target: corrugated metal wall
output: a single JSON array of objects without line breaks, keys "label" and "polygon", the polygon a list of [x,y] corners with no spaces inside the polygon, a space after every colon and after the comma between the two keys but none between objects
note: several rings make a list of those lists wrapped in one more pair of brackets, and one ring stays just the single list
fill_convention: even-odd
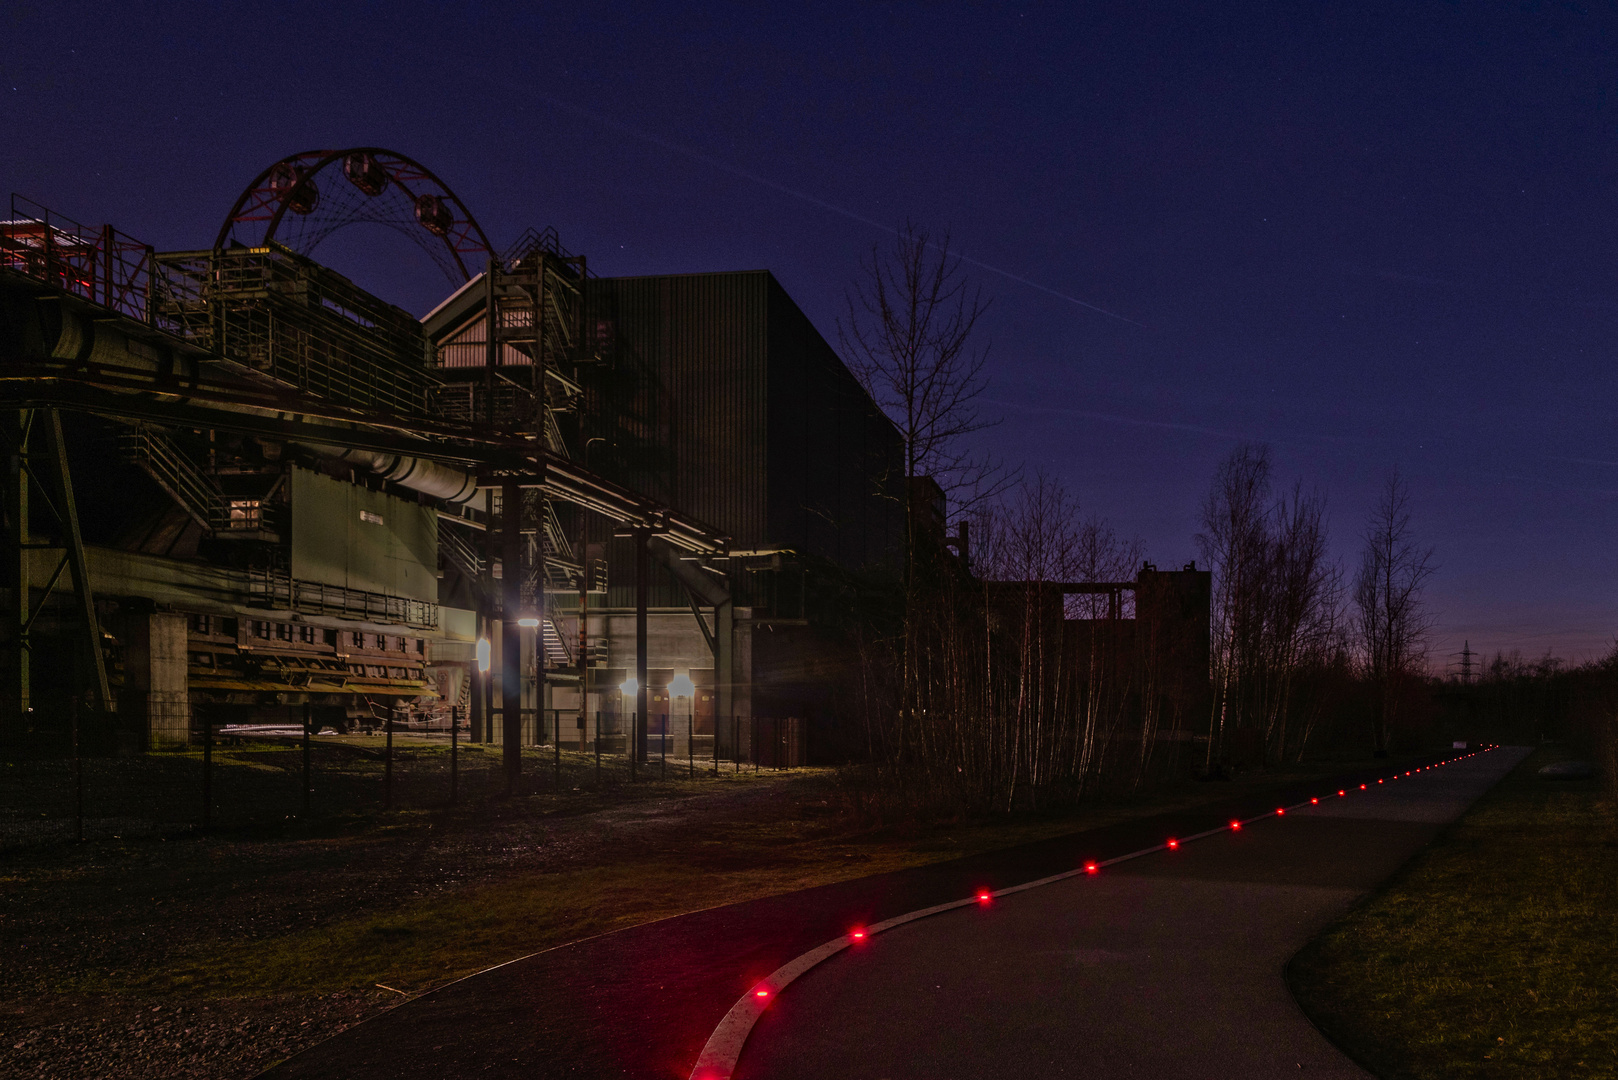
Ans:
[{"label": "corrugated metal wall", "polygon": [[900,500],[889,496],[902,491],[902,443],[897,432],[827,342],[772,276],[769,280],[769,462],[770,478],[769,530],[772,540],[852,569],[898,564],[903,526]]},{"label": "corrugated metal wall", "polygon": [[[820,334],[767,270],[725,273],[607,279],[592,281],[592,310],[612,320],[611,332],[625,367],[639,365],[644,384],[635,412],[656,428],[645,433],[664,444],[666,468],[625,470],[620,479],[729,534],[738,549],[782,545],[824,557],[852,569],[897,559],[902,527],[898,501],[880,497],[876,490],[903,471],[899,437]],[[611,546],[611,607],[632,605],[633,565],[627,540]],[[685,595],[658,571],[651,601],[655,606],[684,605]]]}]

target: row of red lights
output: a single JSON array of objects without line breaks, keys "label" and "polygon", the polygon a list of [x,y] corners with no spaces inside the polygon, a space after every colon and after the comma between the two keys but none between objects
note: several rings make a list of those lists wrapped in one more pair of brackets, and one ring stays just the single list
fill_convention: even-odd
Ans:
[{"label": "row of red lights", "polygon": [[[1402,775],[1406,777],[1436,768],[1442,765],[1466,759],[1495,748],[1492,744],[1483,750],[1444,760],[1435,764],[1406,771]],[[848,937],[851,944],[862,944],[868,937],[868,931],[861,926],[849,930]],[[994,892],[987,888],[980,888],[974,896],[980,905],[987,905],[993,900]],[[753,991],[753,996],[761,1000],[769,998],[772,991],[768,986],[758,985]],[[1101,865],[1098,861],[1087,861],[1082,868],[1087,875],[1098,875]],[[1236,819],[1231,820],[1228,827],[1232,831],[1241,831],[1243,825],[1263,818],[1252,818],[1246,822]],[[1162,847],[1168,850],[1178,850],[1181,842],[1176,838],[1169,838]],[[1284,816],[1288,808],[1280,807],[1275,810],[1275,816]],[[1308,805],[1319,805],[1320,797],[1311,797]],[[1337,797],[1346,797],[1347,789],[1338,789]],[[1362,783],[1358,789],[1368,791],[1368,784]],[[1391,778],[1398,779],[1401,774],[1396,774]],[[1383,783],[1383,779],[1377,779],[1379,784]]]}]

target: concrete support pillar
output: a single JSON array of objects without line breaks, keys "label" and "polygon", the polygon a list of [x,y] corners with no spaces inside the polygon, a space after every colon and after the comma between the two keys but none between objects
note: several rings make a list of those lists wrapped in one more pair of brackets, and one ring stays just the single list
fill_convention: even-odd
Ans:
[{"label": "concrete support pillar", "polygon": [[187,621],[185,615],[165,612],[131,615],[125,658],[125,689],[119,711],[122,715],[127,710],[135,715],[126,718],[137,726],[146,749],[180,748],[188,745],[190,728]]},{"label": "concrete support pillar", "polygon": [[634,533],[635,555],[636,629],[636,678],[638,686],[635,711],[637,719],[634,756],[639,761],[647,761],[647,744],[649,695],[648,676],[648,605],[650,569],[648,545],[649,533],[643,529],[635,529]]},{"label": "concrete support pillar", "polygon": [[502,726],[503,760],[508,792],[515,791],[521,775],[522,708],[522,656],[520,628],[517,621],[520,616],[522,575],[522,488],[517,481],[506,481],[502,490],[502,605],[500,665],[502,693]]},{"label": "concrete support pillar", "polygon": [[29,411],[7,410],[0,413],[0,445],[4,451],[3,525],[0,529],[0,601],[6,609],[0,620],[0,732],[17,737],[27,728],[30,703],[30,660],[26,627],[30,609],[29,536],[29,482],[24,466],[30,417]]},{"label": "concrete support pillar", "polygon": [[727,600],[715,606],[714,650],[715,722],[715,739],[728,751],[735,749],[729,745],[734,735],[731,719],[735,711],[735,624],[733,603]]}]

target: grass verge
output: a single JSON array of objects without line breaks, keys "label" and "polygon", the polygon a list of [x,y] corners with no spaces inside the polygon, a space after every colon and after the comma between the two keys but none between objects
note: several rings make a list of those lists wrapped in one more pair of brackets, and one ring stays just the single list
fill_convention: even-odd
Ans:
[{"label": "grass verge", "polygon": [[1596,781],[1546,781],[1536,775],[1539,767],[1570,755],[1558,747],[1537,750],[1404,871],[1303,950],[1288,967],[1289,986],[1306,1013],[1335,1042],[1383,1080],[1555,1077],[1618,1077],[1618,832],[1613,807],[1600,802]]}]

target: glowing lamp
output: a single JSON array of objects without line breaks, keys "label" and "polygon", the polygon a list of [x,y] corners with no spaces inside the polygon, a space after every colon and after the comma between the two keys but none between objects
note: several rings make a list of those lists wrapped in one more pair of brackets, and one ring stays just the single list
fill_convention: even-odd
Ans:
[{"label": "glowing lamp", "polygon": [[491,644],[487,638],[479,638],[476,644],[476,660],[477,668],[480,673],[487,674],[491,667]]},{"label": "glowing lamp", "polygon": [[1230,822],[1230,827],[1232,831],[1240,831],[1241,827],[1242,827],[1240,821],[1234,820]]},{"label": "glowing lamp", "polygon": [[1311,804],[1319,804],[1319,798],[1317,797],[1311,797]]},{"label": "glowing lamp", "polygon": [[1278,808],[1276,812],[1277,816],[1284,815],[1285,811],[1284,808]]},{"label": "glowing lamp", "polygon": [[991,898],[991,893],[987,890],[980,890],[977,895],[977,898],[980,903],[987,903]]},{"label": "glowing lamp", "polygon": [[537,617],[529,616],[518,618],[517,626],[531,629],[536,628],[540,625],[540,621]]},{"label": "glowing lamp", "polygon": [[1367,789],[1367,785],[1365,784],[1361,784],[1360,787],[1361,790],[1365,790]]},{"label": "glowing lamp", "polygon": [[855,930],[850,933],[850,937],[856,941],[864,939],[867,933],[863,930]]},{"label": "glowing lamp", "polygon": [[693,695],[695,687],[688,675],[682,674],[675,677],[668,685],[668,691],[672,697],[689,697]]},{"label": "glowing lamp", "polygon": [[761,999],[768,997],[769,991],[766,989],[761,988],[754,991],[756,997]]},{"label": "glowing lamp", "polygon": [[1338,793],[1339,797],[1343,797],[1346,796],[1346,792],[1343,790],[1339,790]]},{"label": "glowing lamp", "polygon": [[1094,874],[1098,873],[1098,865],[1094,862],[1089,862],[1085,864],[1085,869],[1088,874]]},{"label": "glowing lamp", "polygon": [[1172,850],[1177,850],[1179,843],[1177,839],[1171,839],[1167,841],[1167,847]]}]

